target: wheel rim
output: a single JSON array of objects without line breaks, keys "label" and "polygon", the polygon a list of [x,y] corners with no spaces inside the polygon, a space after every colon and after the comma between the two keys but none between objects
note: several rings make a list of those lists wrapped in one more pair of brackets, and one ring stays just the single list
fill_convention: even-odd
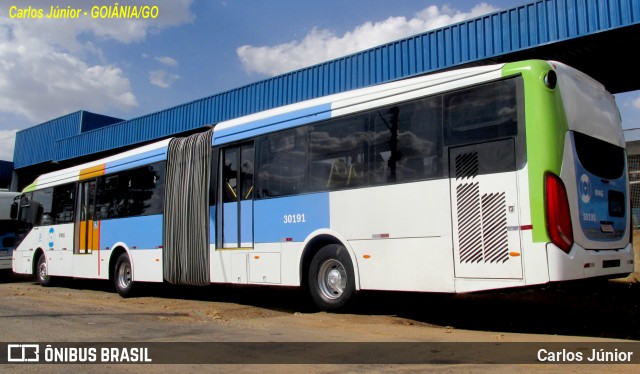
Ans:
[{"label": "wheel rim", "polygon": [[48,275],[47,274],[47,266],[46,261],[43,261],[39,264],[38,269],[38,276],[40,280],[41,281],[46,281]]},{"label": "wheel rim", "polygon": [[331,300],[335,300],[341,297],[346,289],[347,279],[347,273],[342,263],[334,259],[330,259],[322,264],[319,270],[318,277],[318,284],[320,291],[325,298]]},{"label": "wheel rim", "polygon": [[129,264],[125,262],[126,263],[122,263],[118,270],[117,280],[118,280],[119,287],[122,289],[126,289],[130,286],[131,282],[131,271],[130,266]]}]

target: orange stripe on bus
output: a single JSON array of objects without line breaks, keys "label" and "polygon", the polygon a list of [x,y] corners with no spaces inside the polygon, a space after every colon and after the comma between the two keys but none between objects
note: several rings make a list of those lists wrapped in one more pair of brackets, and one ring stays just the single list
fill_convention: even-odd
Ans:
[{"label": "orange stripe on bus", "polygon": [[104,175],[105,165],[106,164],[102,164],[97,166],[87,168],[80,171],[79,179],[82,180],[88,179]]},{"label": "orange stripe on bus", "polygon": [[87,249],[86,244],[86,234],[85,236],[87,221],[80,221],[79,238],[79,250]]}]

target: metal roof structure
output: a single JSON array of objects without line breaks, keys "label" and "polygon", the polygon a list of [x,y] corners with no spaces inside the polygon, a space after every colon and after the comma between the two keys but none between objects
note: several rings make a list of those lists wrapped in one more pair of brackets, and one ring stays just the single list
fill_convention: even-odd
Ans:
[{"label": "metal roof structure", "polygon": [[354,89],[452,68],[533,58],[559,60],[575,67],[599,80],[613,93],[640,89],[640,77],[623,74],[638,66],[637,52],[629,52],[629,48],[640,45],[640,0],[538,0],[513,8],[496,12],[389,43],[367,50],[312,66],[126,121],[85,127],[77,124],[80,111],[17,133],[14,160],[16,169],[49,162],[64,162],[91,155],[114,151],[179,134],[196,131],[208,125],[296,102]]},{"label": "metal roof structure", "polygon": [[16,144],[14,154],[14,167],[19,168],[44,162],[58,160],[55,156],[55,141],[80,134],[116,123],[122,122],[122,119],[106,116],[85,111],[78,111],[17,132],[16,137]]}]

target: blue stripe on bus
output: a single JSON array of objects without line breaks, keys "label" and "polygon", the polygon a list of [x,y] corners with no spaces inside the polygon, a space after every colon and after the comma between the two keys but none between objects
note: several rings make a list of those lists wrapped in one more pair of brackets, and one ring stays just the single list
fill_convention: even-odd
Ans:
[{"label": "blue stripe on bus", "polygon": [[161,147],[163,148],[156,149],[114,161],[105,164],[105,174],[107,174],[146,165],[157,162],[166,160],[167,156],[167,147]]},{"label": "blue stripe on bus", "polygon": [[312,194],[254,201],[254,234],[256,243],[269,243],[286,241],[303,242],[309,234],[316,230],[330,227],[329,204],[329,193]]},{"label": "blue stripe on bus", "polygon": [[218,131],[214,130],[213,139],[213,145],[218,145],[252,137],[268,132],[283,130],[304,124],[331,118],[331,104],[328,103],[287,113],[276,115],[266,118],[246,123]]},{"label": "blue stripe on bus", "polygon": [[241,246],[245,243],[253,243],[253,211],[252,206],[253,200],[244,200],[240,202],[240,218],[241,222],[240,233],[240,240]]},{"label": "blue stripe on bus", "polygon": [[233,248],[238,247],[238,215],[237,202],[233,202],[229,203],[223,203],[223,243],[224,247],[229,248]]},{"label": "blue stripe on bus", "polygon": [[103,220],[100,224],[100,242],[103,250],[106,246],[111,246],[118,242],[122,242],[127,245],[130,249],[156,249],[161,247],[163,243],[162,229],[163,225],[163,215],[160,214],[156,215],[142,216]]}]

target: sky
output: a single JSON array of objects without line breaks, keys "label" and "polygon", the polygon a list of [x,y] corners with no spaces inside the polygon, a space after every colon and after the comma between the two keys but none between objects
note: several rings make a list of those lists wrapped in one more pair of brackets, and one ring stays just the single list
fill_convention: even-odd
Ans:
[{"label": "sky", "polygon": [[[80,110],[129,119],[178,105],[290,71],[483,14],[524,4],[526,0],[455,1],[427,0],[223,0],[133,0],[117,2],[78,0],[29,1],[25,0],[0,0],[0,160],[12,160],[16,131]],[[83,9],[91,13],[92,6],[115,5],[148,5],[157,7],[158,17],[145,19],[105,19],[82,15],[77,18],[47,19],[50,7]],[[615,95],[622,114],[624,128],[640,128],[640,92]],[[43,9],[43,18],[28,18],[30,6],[32,10]],[[26,18],[16,18],[19,9]]]}]

